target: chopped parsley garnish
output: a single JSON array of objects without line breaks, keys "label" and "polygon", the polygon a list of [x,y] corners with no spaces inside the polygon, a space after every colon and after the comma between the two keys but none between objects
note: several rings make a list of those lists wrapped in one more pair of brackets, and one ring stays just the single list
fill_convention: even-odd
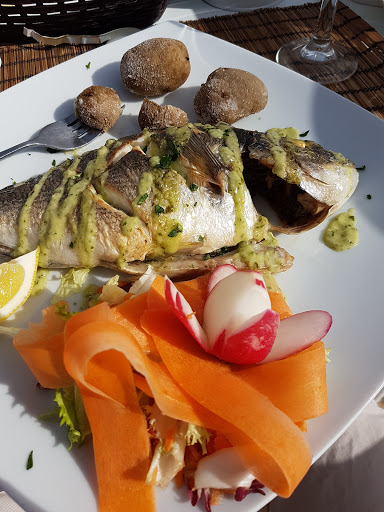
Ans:
[{"label": "chopped parsley garnish", "polygon": [[140,205],[144,203],[144,202],[148,197],[148,193],[143,194],[139,199],[138,198],[137,205]]},{"label": "chopped parsley garnish", "polygon": [[192,192],[197,191],[199,187],[194,183],[192,183],[189,187]]},{"label": "chopped parsley garnish", "polygon": [[177,159],[179,155],[179,151],[177,147],[172,139],[167,138],[166,140],[168,148],[169,148],[171,152],[171,156],[173,161],[177,160]]},{"label": "chopped parsley garnish", "polygon": [[164,213],[165,209],[164,211],[164,208],[159,205],[155,205],[155,213],[158,215],[162,213]]},{"label": "chopped parsley garnish", "polygon": [[168,235],[170,237],[174,237],[176,236],[183,231],[183,228],[181,224],[179,223],[177,223],[174,229],[172,229]]},{"label": "chopped parsley garnish", "polygon": [[55,167],[56,165],[56,160],[53,160],[52,163],[52,167]]},{"label": "chopped parsley garnish", "polygon": [[200,242],[203,242],[204,240],[204,238],[201,234],[198,238],[199,243]]},{"label": "chopped parsley garnish", "polygon": [[358,167],[355,169],[358,171],[362,171],[366,170],[366,165],[362,165],[364,166]]},{"label": "chopped parsley garnish", "polygon": [[29,455],[27,460],[26,469],[28,470],[32,468],[33,466],[33,450],[32,450]]},{"label": "chopped parsley garnish", "polygon": [[73,248],[74,246],[74,244],[72,240],[69,245],[70,248]]},{"label": "chopped parsley garnish", "polygon": [[214,253],[214,256],[220,256],[228,252],[229,250],[228,248],[224,246],[225,247],[223,247]]},{"label": "chopped parsley garnish", "polygon": [[88,62],[88,63],[85,67],[88,69],[90,69],[91,63],[92,62]]},{"label": "chopped parsley garnish", "polygon": [[13,185],[17,184],[16,183],[16,181],[12,178],[9,179],[11,180]]},{"label": "chopped parsley garnish", "polygon": [[172,161],[173,160],[172,155],[163,155],[160,159],[159,165],[158,163],[156,166],[156,168],[166,169],[169,168]]},{"label": "chopped parsley garnish", "polygon": [[367,196],[367,199],[371,200],[370,199],[372,198],[371,194],[367,194],[366,198]]},{"label": "chopped parsley garnish", "polygon": [[193,206],[196,207],[197,205],[197,201],[196,201]]},{"label": "chopped parsley garnish", "polygon": [[224,246],[218,250],[205,255],[204,258],[204,260],[208,260],[208,259],[217,257],[223,255],[231,250],[230,248]]},{"label": "chopped parsley garnish", "polygon": [[224,136],[228,136],[232,130],[229,128],[227,129],[225,129],[223,133]]},{"label": "chopped parsley garnish", "polygon": [[308,135],[309,131],[310,130],[308,130],[304,132],[300,134],[299,133],[299,137],[306,137]]}]

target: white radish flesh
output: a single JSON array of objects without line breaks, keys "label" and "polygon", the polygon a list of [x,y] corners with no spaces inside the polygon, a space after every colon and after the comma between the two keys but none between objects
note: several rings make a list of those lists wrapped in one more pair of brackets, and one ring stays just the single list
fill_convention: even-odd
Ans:
[{"label": "white radish flesh", "polygon": [[231,489],[235,489],[239,487],[243,487],[248,488],[255,478],[247,469],[235,448],[229,447],[217,451],[212,454],[202,458],[198,463],[195,474],[195,488]]},{"label": "white radish flesh", "polygon": [[215,285],[220,281],[226,277],[233,273],[238,272],[238,271],[233,265],[227,264],[223,264],[216,268],[212,274],[208,282],[207,289],[207,293],[210,294]]},{"label": "white radish flesh", "polygon": [[328,332],[332,324],[332,317],[328,312],[319,310],[313,310],[296,314],[281,320],[275,341],[270,352],[267,356],[260,364],[282,359],[299,352],[310,346],[317,341],[321,340]]},{"label": "white radish flesh", "polygon": [[208,296],[205,304],[203,326],[211,347],[225,329],[228,336],[239,329],[250,318],[267,309],[271,309],[271,302],[263,280],[261,274],[257,272],[234,272],[218,282],[214,287]]}]

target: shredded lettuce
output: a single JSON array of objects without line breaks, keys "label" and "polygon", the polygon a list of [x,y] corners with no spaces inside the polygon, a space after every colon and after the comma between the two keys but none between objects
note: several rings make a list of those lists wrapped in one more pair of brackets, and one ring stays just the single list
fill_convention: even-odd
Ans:
[{"label": "shredded lettuce", "polygon": [[60,426],[66,425],[67,429],[67,436],[70,443],[69,449],[71,449],[74,443],[82,444],[86,438],[91,433],[89,424],[79,390],[76,385],[70,387],[56,390],[54,401],[58,404],[48,412],[40,416],[40,421],[60,421]]},{"label": "shredded lettuce", "polygon": [[192,424],[188,424],[186,435],[186,441],[187,445],[192,445],[197,443],[201,444],[202,454],[207,454],[207,444],[209,440],[210,435],[206,428]]},{"label": "shredded lettuce", "polygon": [[331,359],[329,357],[330,352],[332,351],[332,348],[325,348],[325,357],[326,363],[330,363],[331,361]]},{"label": "shredded lettuce", "polygon": [[[172,480],[183,467],[186,442],[185,437],[187,427],[187,423],[169,417],[163,414],[157,405],[153,404],[144,408],[146,413],[152,434],[157,441],[154,451],[151,464],[146,477],[146,482],[150,484],[155,484],[161,487],[167,487]],[[167,437],[171,433],[171,442],[166,445]]]},{"label": "shredded lettuce", "polygon": [[110,306],[114,306],[122,303],[126,294],[125,290],[118,286],[119,278],[118,274],[109,280],[102,288],[102,291],[99,298],[100,301],[107,302]]},{"label": "shredded lettuce", "polygon": [[138,280],[134,282],[129,291],[134,296],[140,295],[140,294],[144,293],[149,290],[153,282],[157,275],[153,267],[150,264],[145,272]]},{"label": "shredded lettuce", "polygon": [[85,282],[90,269],[86,268],[76,269],[72,268],[65,274],[61,276],[60,284],[58,288],[51,301],[52,304],[54,304],[61,299],[65,298],[76,293],[80,293]]}]

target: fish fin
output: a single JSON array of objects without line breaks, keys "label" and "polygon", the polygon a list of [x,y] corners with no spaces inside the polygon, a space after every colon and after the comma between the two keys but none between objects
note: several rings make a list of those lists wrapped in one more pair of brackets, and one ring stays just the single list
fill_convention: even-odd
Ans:
[{"label": "fish fin", "polygon": [[[184,147],[182,151],[181,156],[183,163],[189,170],[191,182],[196,184],[197,180],[201,184],[209,184],[213,187],[215,191],[223,195],[227,187],[227,174],[228,170],[220,160],[213,152],[207,144],[204,136],[192,131],[191,135],[188,142]],[[185,161],[188,161],[187,166]]]}]

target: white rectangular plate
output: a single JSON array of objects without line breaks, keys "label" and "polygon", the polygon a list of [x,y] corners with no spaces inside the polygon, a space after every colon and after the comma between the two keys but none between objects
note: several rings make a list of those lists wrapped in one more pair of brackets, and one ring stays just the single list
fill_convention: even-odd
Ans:
[{"label": "white rectangular plate", "polygon": [[[189,51],[192,70],[187,82],[178,90],[156,101],[184,108],[192,122],[196,120],[193,110],[193,99],[200,85],[215,68],[222,67],[242,68],[257,75],[268,87],[269,101],[265,111],[238,122],[237,126],[261,131],[274,127],[294,126],[302,132],[309,130],[309,138],[350,158],[358,167],[365,165],[356,192],[343,208],[355,207],[360,235],[359,245],[341,254],[331,251],[322,242],[323,225],[301,235],[279,236],[280,244],[295,257],[294,267],[277,278],[295,312],[311,309],[325,309],[333,315],[334,324],[325,341],[327,347],[332,347],[331,362],[328,366],[329,413],[309,423],[308,436],[315,460],[338,438],[380,388],[384,379],[384,344],[382,340],[382,319],[379,310],[384,282],[381,262],[384,249],[384,202],[382,196],[384,189],[384,122],[329,90],[250,52],[175,22],[166,22],[94,50],[55,67],[5,91],[0,94],[1,130],[0,151],[30,137],[46,124],[71,114],[74,98],[89,85],[113,86],[125,104],[124,114],[111,131],[91,147],[99,146],[108,137],[118,137],[140,132],[136,118],[142,101],[125,90],[120,78],[119,65],[124,52],[146,39],[154,37],[170,37],[183,40]],[[96,512],[96,487],[91,445],[68,451],[63,429],[39,423],[37,417],[51,406],[52,393],[37,390],[35,381],[8,339],[0,339],[0,485],[29,512],[65,512],[78,510]],[[53,155],[43,150],[30,149],[0,161],[0,188],[47,170],[54,158],[58,162],[64,155]],[[158,512],[193,512],[185,491],[177,491],[172,487],[157,493]],[[21,326],[41,318],[41,309],[50,302],[49,290],[28,302],[7,324]],[[251,494],[241,504],[228,499],[219,507],[222,512],[256,512],[274,496],[268,492],[266,497]],[[34,450],[34,467],[27,472],[26,463],[30,450]],[[93,273],[96,279],[106,278],[109,272],[98,271]],[[58,284],[54,272],[49,286],[51,290]]]}]

